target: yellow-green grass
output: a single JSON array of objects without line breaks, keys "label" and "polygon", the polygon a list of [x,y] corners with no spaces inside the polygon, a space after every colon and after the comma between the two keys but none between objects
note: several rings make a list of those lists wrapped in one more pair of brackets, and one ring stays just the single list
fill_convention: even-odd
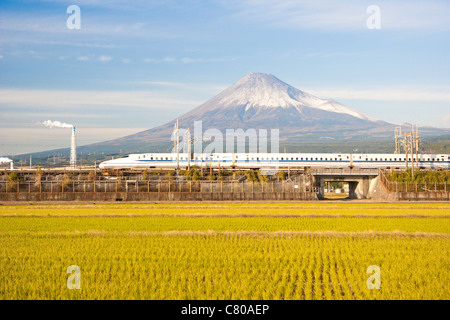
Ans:
[{"label": "yellow-green grass", "polygon": [[[37,235],[0,235],[0,261],[2,268],[0,275],[0,297],[4,299],[450,299],[450,278],[449,267],[450,247],[448,238],[436,237],[382,236],[331,236],[325,235],[273,236],[269,234],[256,236],[240,235],[144,235],[114,236],[93,235]],[[69,290],[66,286],[67,277],[66,268],[71,265],[78,265],[81,270],[81,290]],[[381,267],[381,289],[367,289],[366,282],[369,275],[366,271],[371,264]]]},{"label": "yellow-green grass", "polygon": [[244,204],[224,203],[174,204],[161,203],[159,204],[100,204],[78,205],[69,204],[65,205],[46,205],[0,206],[0,216],[87,216],[124,215],[128,216],[145,215],[249,215],[272,215],[276,216],[283,215],[339,215],[358,216],[362,215],[377,216],[381,215],[394,216],[450,216],[450,203],[402,203],[398,204],[384,203],[323,203],[248,203]]},{"label": "yellow-green grass", "polygon": [[162,216],[150,217],[143,217],[6,217],[0,218],[0,234],[7,233],[39,233],[43,234],[54,232],[83,232],[90,231],[127,233],[128,232],[157,232],[180,231],[255,231],[259,232],[294,231],[323,231],[346,232],[361,232],[365,231],[384,232],[400,231],[410,233],[418,232],[450,234],[450,218],[428,218],[382,217],[378,218],[366,217],[357,218],[353,217],[290,217],[286,218],[280,217],[186,217]]},{"label": "yellow-green grass", "polygon": [[[259,203],[167,204],[58,205],[0,206],[0,299],[450,299],[450,204],[404,203],[398,204],[380,203],[281,203],[267,204]],[[71,264],[81,267],[81,290],[69,290],[66,285],[67,269]],[[381,290],[368,290],[366,268],[374,264],[381,268]]]}]

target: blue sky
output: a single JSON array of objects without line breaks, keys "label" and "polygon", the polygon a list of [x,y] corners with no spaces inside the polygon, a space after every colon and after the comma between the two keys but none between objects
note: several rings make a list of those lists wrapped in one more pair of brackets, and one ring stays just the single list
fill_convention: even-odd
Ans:
[{"label": "blue sky", "polygon": [[[78,129],[78,145],[111,139],[165,123],[208,100],[249,72],[271,73],[295,87],[323,98],[332,98],[356,110],[377,118],[394,123],[410,122],[425,126],[450,127],[450,0],[409,1],[319,0],[314,1],[288,0],[173,1],[153,0],[70,1],[58,0],[35,1],[1,0],[0,5],[0,155],[24,153],[69,146],[70,129],[48,129],[36,124],[49,119],[75,124]],[[66,11],[71,4],[79,5],[81,13],[81,30],[69,30],[66,25],[69,15]],[[369,4],[380,7],[381,29],[369,30],[366,24]]]}]

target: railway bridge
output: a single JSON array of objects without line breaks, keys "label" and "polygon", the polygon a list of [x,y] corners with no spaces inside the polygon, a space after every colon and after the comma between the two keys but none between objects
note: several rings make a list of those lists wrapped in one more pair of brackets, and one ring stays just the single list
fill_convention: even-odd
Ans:
[{"label": "railway bridge", "polygon": [[374,169],[352,168],[315,168],[310,170],[310,174],[312,175],[314,187],[318,190],[318,199],[324,199],[324,192],[325,182],[348,182],[349,186],[349,199],[363,199],[376,197],[381,193],[379,181],[380,170],[375,168]]}]

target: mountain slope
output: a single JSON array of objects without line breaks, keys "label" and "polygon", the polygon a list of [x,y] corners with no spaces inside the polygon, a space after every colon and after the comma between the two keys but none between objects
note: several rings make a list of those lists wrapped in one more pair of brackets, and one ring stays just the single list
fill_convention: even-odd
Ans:
[{"label": "mountain slope", "polygon": [[[299,143],[303,141],[343,140],[369,140],[392,138],[395,125],[370,117],[343,105],[333,100],[327,100],[319,98],[295,88],[287,84],[270,74],[258,73],[249,73],[234,84],[200,106],[179,117],[179,128],[194,128],[194,121],[202,121],[203,132],[211,128],[219,129],[225,136],[225,129],[280,129],[280,142]],[[95,144],[88,146],[98,150],[121,149],[125,152],[146,151],[166,151],[174,143],[170,140],[176,118],[166,124],[122,138]]]}]

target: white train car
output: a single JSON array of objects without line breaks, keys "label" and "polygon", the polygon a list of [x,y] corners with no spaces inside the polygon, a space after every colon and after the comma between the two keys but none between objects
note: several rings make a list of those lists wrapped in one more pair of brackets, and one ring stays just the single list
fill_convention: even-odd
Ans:
[{"label": "white train car", "polygon": [[421,168],[442,169],[450,169],[450,155],[446,154],[419,154],[416,160],[416,154],[412,157],[404,154],[360,154],[338,153],[212,153],[208,154],[202,153],[179,153],[177,159],[177,154],[173,153],[146,153],[144,154],[131,154],[126,157],[102,162],[99,166],[100,169],[173,169],[179,167],[183,169],[189,166],[196,166],[206,168],[264,169],[268,169],[275,168],[279,169],[290,168],[318,167],[339,168],[351,167],[364,168],[405,168],[407,163],[410,168],[412,161]]}]

